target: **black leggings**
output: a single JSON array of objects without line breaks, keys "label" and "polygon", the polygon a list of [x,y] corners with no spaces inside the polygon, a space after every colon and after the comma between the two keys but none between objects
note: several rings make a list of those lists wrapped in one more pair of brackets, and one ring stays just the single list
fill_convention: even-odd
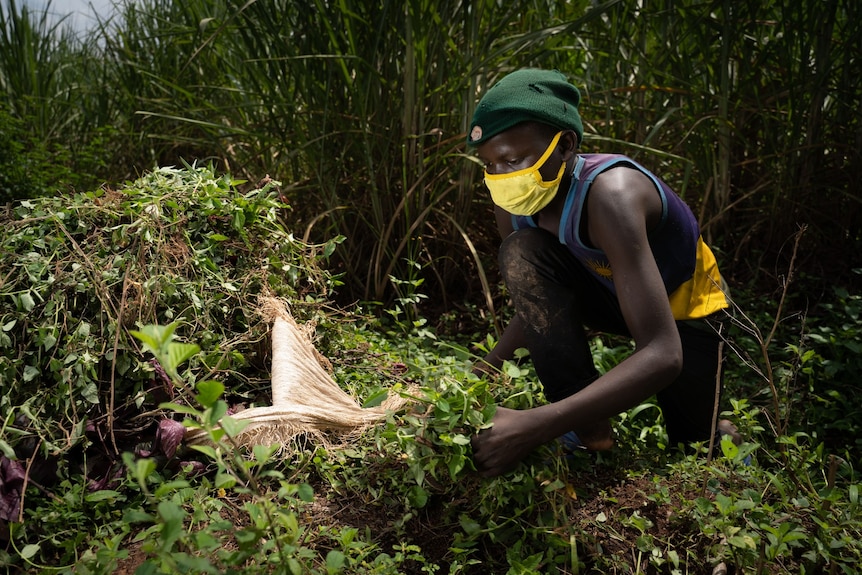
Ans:
[{"label": "black leggings", "polygon": [[[547,399],[552,402],[561,400],[584,388],[599,377],[591,356],[586,328],[630,337],[616,296],[599,283],[554,235],[544,230],[531,228],[517,231],[506,238],[500,247],[500,265],[503,278],[518,314],[523,321],[528,349]],[[713,433],[712,424],[721,341],[716,320],[677,321],[683,350],[683,367],[680,376],[656,395],[663,414],[671,445],[708,440]]]}]

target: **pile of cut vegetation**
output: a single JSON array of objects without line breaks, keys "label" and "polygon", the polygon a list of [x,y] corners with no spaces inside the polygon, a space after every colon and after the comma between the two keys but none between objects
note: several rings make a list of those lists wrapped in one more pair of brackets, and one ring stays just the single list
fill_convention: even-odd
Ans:
[{"label": "pile of cut vegetation", "polygon": [[[205,379],[222,381],[238,403],[269,400],[269,325],[256,311],[260,293],[295,301],[294,314],[310,313],[329,297],[336,281],[320,264],[331,254],[339,238],[322,245],[308,245],[296,240],[284,225],[290,207],[283,202],[276,182],[267,179],[256,186],[214,174],[211,168],[188,166],[184,169],[160,168],[120,188],[20,202],[6,207],[0,231],[0,398],[4,420],[0,435],[0,454],[8,461],[22,461],[35,455],[31,478],[54,473],[54,468],[69,452],[87,447],[108,454],[127,450],[154,437],[161,402],[190,403],[195,382]],[[169,378],[131,333],[146,325],[175,325],[177,340],[192,339],[201,351],[190,358],[180,378]],[[102,471],[89,469],[95,478]]]}]

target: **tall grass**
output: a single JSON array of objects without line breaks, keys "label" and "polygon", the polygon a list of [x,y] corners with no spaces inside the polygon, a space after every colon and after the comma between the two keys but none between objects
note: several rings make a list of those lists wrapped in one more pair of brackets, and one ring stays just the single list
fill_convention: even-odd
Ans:
[{"label": "tall grass", "polygon": [[62,25],[62,21],[52,22],[49,5],[43,12],[34,12],[25,5],[19,7],[16,0],[9,0],[8,8],[0,11],[0,41],[2,45],[0,52],[0,62],[3,72],[0,76],[0,89],[5,96],[4,100],[13,115],[27,119],[31,128],[40,139],[47,139],[56,135],[68,121],[62,112],[63,104],[70,94],[65,75],[67,66],[73,61],[75,50],[75,41],[68,28]]},{"label": "tall grass", "polygon": [[859,193],[862,85],[856,72],[862,41],[862,8],[851,0],[661,2],[605,1],[499,3],[488,0],[395,1],[299,0],[141,0],[118,2],[118,13],[81,39],[12,2],[2,22],[0,81],[3,104],[48,142],[76,150],[69,159],[92,157],[80,150],[102,149],[105,168],[98,176],[122,179],[157,165],[195,159],[213,161],[221,168],[255,181],[267,174],[280,181],[293,208],[291,227],[314,241],[345,235],[335,266],[344,273],[346,299],[386,301],[399,295],[391,279],[422,280],[435,301],[470,299],[491,303],[490,280],[476,281],[485,267],[493,267],[494,241],[488,201],[462,140],[475,102],[488,85],[510,70],[523,66],[558,67],[584,90],[585,151],[622,151],[658,170],[695,207],[708,235],[726,252],[725,269],[744,279],[760,279],[769,266],[759,258],[778,251],[800,222],[808,223],[812,270],[842,280],[846,263],[822,254],[859,251]]},{"label": "tall grass", "polygon": [[800,267],[831,281],[852,281],[850,269],[859,265],[860,236],[850,221],[860,221],[860,187],[851,183],[860,178],[862,123],[850,111],[862,104],[862,81],[851,71],[859,65],[862,28],[859,3],[842,0],[826,2],[770,2],[714,0],[706,3],[680,2],[621,3],[600,24],[581,31],[591,49],[585,72],[589,111],[602,138],[587,140],[627,150],[657,167],[695,207],[707,235],[727,252],[725,269],[743,279],[772,281],[775,252],[782,252],[782,269],[790,252],[785,247],[802,223],[810,225]]}]

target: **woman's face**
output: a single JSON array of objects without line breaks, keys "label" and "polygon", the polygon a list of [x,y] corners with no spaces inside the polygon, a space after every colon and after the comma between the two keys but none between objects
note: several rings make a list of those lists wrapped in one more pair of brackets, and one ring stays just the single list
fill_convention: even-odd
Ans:
[{"label": "woman's face", "polygon": [[[553,127],[533,122],[522,122],[482,143],[476,148],[477,154],[487,173],[492,175],[509,173],[532,167],[547,149],[557,131]],[[571,144],[574,134],[570,131],[564,133],[553,152],[540,169],[540,173],[545,180],[552,180],[557,175],[563,162],[571,158],[573,150]]]}]

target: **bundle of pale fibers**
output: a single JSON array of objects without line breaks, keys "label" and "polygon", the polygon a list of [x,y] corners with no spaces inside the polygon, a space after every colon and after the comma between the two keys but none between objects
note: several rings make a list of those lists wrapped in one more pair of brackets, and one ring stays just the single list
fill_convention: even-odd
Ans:
[{"label": "bundle of pale fibers", "polygon": [[[235,439],[241,446],[285,444],[300,434],[322,435],[327,432],[353,433],[384,419],[387,411],[396,410],[405,404],[405,399],[392,393],[380,407],[364,409],[349,395],[340,388],[320,363],[321,357],[311,342],[309,334],[297,325],[283,302],[275,297],[263,297],[261,301],[260,312],[266,320],[272,322],[272,406],[250,408],[237,413],[232,417],[249,423]],[[190,430],[185,439],[191,444],[207,442],[207,436],[203,430]]]}]

